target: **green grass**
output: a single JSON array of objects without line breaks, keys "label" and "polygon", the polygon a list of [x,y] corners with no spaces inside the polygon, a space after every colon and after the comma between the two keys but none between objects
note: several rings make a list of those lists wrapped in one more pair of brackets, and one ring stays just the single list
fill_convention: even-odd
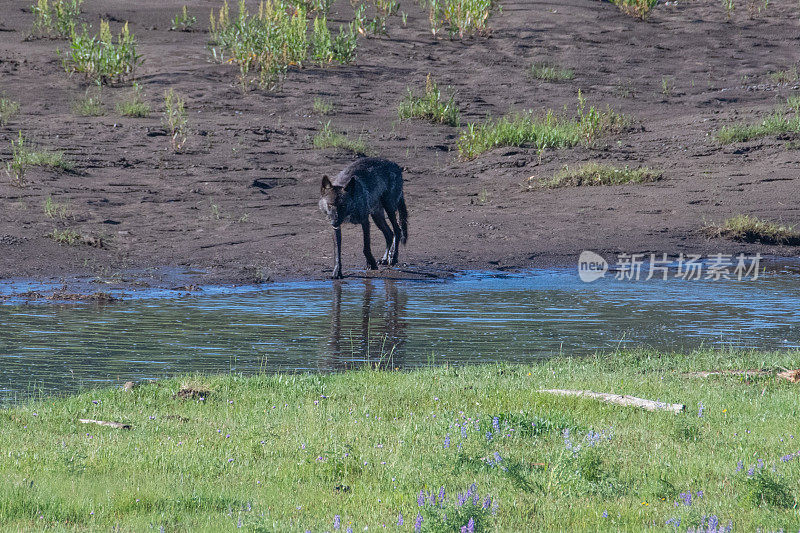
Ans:
[{"label": "green grass", "polygon": [[493,0],[420,0],[420,6],[427,9],[432,33],[435,37],[440,34],[445,28],[451,38],[462,38],[475,35],[487,35],[489,31],[488,21],[494,9],[500,9],[500,2]]},{"label": "green grass", "polygon": [[314,147],[318,149],[333,148],[337,148],[351,151],[357,154],[363,155],[367,155],[371,152],[360,135],[357,139],[353,139],[343,134],[336,132],[332,128],[329,120],[314,137],[312,141]]},{"label": "green grass", "polygon": [[66,220],[69,216],[69,205],[66,203],[60,203],[53,200],[51,196],[48,196],[45,201],[44,208],[45,215],[52,220]]},{"label": "green grass", "polygon": [[608,108],[604,111],[599,111],[593,106],[587,107],[585,100],[579,91],[578,115],[573,118],[561,116],[550,110],[544,115],[537,115],[531,112],[511,114],[498,119],[491,119],[481,124],[469,123],[459,136],[458,149],[463,158],[471,159],[493,148],[505,146],[532,146],[542,153],[545,149],[571,147],[580,144],[588,145],[601,136],[624,129],[629,123],[628,119]]},{"label": "green grass", "polygon": [[57,229],[53,229],[47,236],[52,239],[57,243],[72,246],[77,245],[82,243],[83,239],[82,235],[78,232],[72,229],[67,229],[61,230]]},{"label": "green grass", "polygon": [[75,168],[71,162],[65,159],[63,152],[32,148],[29,141],[24,137],[20,131],[16,140],[11,139],[11,149],[12,155],[10,160],[6,162],[6,172],[12,183],[18,186],[23,186],[25,183],[25,175],[30,167],[43,167],[66,171],[71,171]]},{"label": "green grass", "polygon": [[765,118],[762,122],[754,124],[746,123],[739,123],[728,126],[724,126],[714,134],[721,144],[728,144],[736,142],[743,142],[774,135],[791,134],[800,133],[800,97],[794,96],[787,99],[787,109],[779,108]]},{"label": "green grass", "polygon": [[556,65],[544,63],[534,63],[530,69],[530,73],[534,78],[553,82],[570,80],[574,79],[574,71],[571,69],[563,68]]},{"label": "green grass", "polygon": [[319,97],[315,97],[313,104],[313,112],[319,115],[327,115],[333,113],[333,104]]},{"label": "green grass", "polygon": [[11,118],[16,115],[19,111],[20,106],[18,102],[13,101],[4,97],[0,99],[0,126],[6,125]]},{"label": "green grass", "polygon": [[755,242],[767,244],[779,244],[800,245],[800,232],[796,231],[794,227],[785,226],[762,220],[750,215],[738,215],[727,219],[722,224],[707,224],[703,230],[705,234],[711,237],[723,237],[735,240],[749,242]]},{"label": "green grass", "polygon": [[105,114],[105,109],[102,102],[102,98],[100,92],[94,93],[90,91],[86,91],[86,93],[80,98],[74,101],[72,105],[72,111],[75,115],[82,116],[101,116]]},{"label": "green grass", "polygon": [[566,167],[549,179],[533,181],[531,186],[550,188],[583,186],[616,185],[635,183],[645,183],[657,181],[662,178],[662,172],[645,167],[633,169],[626,167],[622,168],[592,162],[573,168]]},{"label": "green grass", "polygon": [[116,108],[117,111],[120,115],[137,118],[145,118],[149,116],[151,108],[149,104],[143,99],[143,95],[141,87],[139,84],[134,82],[132,90],[128,98],[117,103]]},{"label": "green grass", "polygon": [[452,91],[448,99],[442,100],[440,89],[429,74],[426,80],[425,95],[417,96],[408,88],[406,98],[398,105],[398,114],[400,119],[417,118],[428,120],[436,124],[444,124],[452,126],[460,126],[460,111],[454,100],[454,95]]},{"label": "green grass", "polygon": [[[799,368],[800,352],[700,352],[679,354],[625,352],[590,358],[546,360],[538,364],[443,367],[404,372],[364,370],[325,375],[195,376],[165,380],[128,390],[104,389],[61,398],[44,398],[1,410],[0,521],[7,530],[172,530],[331,531],[337,514],[344,529],[411,531],[418,512],[424,517],[423,531],[459,531],[471,515],[478,523],[477,531],[676,531],[667,521],[681,519],[681,531],[699,526],[704,516],[716,515],[723,526],[732,520],[735,531],[796,531],[800,525],[800,453],[797,417],[800,406],[797,386],[768,376],[748,378],[731,374],[702,378],[685,374],[695,370]],[[653,412],[536,392],[548,388],[589,389],[686,404],[686,413]],[[456,507],[452,502],[473,483],[481,498],[479,506]],[[419,492],[436,493],[445,486],[444,506],[417,505]],[[78,423],[79,418],[131,423],[131,431]],[[496,514],[479,509],[488,494],[496,504]]]}]

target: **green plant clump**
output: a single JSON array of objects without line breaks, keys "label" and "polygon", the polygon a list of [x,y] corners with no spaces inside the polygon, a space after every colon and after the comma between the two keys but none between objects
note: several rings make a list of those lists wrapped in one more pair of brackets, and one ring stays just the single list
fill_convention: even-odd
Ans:
[{"label": "green plant clump", "polygon": [[360,155],[369,155],[369,150],[360,135],[357,139],[352,139],[345,135],[334,131],[331,125],[331,121],[328,121],[314,137],[312,142],[314,147],[318,149],[333,148],[345,149]]},{"label": "green plant clump", "polygon": [[65,38],[69,38],[75,30],[81,12],[80,9],[83,0],[37,0],[36,4],[31,6],[31,10],[34,15],[33,34],[42,36],[43,35]]},{"label": "green plant clump", "polygon": [[446,100],[442,101],[440,89],[428,74],[426,81],[425,94],[421,97],[416,95],[408,88],[406,98],[398,105],[398,114],[400,119],[415,118],[420,118],[428,120],[434,123],[455,126],[460,126],[460,112],[454,100],[455,95],[451,93],[450,97]]},{"label": "green plant clump", "polygon": [[72,32],[69,55],[63,62],[65,70],[70,73],[77,72],[82,74],[99,85],[117,83],[134,76],[135,70],[143,61],[142,56],[137,53],[137,46],[135,37],[129,30],[127,21],[123,26],[115,44],[110,28],[109,22],[101,19],[99,36],[90,35],[85,28],[81,33]]},{"label": "green plant clump", "polygon": [[458,139],[458,149],[462,157],[471,159],[493,148],[504,146],[520,146],[531,145],[542,153],[545,149],[570,147],[583,143],[588,145],[600,136],[623,129],[628,123],[628,118],[609,109],[600,112],[593,106],[588,106],[579,90],[578,116],[574,118],[561,117],[550,109],[544,116],[536,115],[532,112],[512,114],[495,120],[489,120],[481,124],[469,123]]},{"label": "green plant clump", "polygon": [[537,182],[534,185],[552,188],[575,186],[589,186],[618,185],[632,183],[644,183],[658,181],[662,178],[662,173],[646,167],[633,169],[626,167],[622,168],[595,163],[588,163],[572,169],[566,167],[558,172],[550,179]]},{"label": "green plant clump", "polygon": [[800,232],[796,231],[793,227],[785,226],[762,220],[756,217],[748,215],[738,215],[727,219],[721,224],[707,224],[704,228],[704,233],[710,237],[722,237],[745,242],[757,242],[767,244],[783,244],[796,245],[800,244]]}]

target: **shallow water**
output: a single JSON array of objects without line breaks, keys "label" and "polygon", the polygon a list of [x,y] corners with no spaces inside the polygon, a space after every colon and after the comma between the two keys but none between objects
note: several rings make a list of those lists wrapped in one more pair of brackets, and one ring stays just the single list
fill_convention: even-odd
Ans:
[{"label": "shallow water", "polygon": [[472,273],[444,281],[405,281],[354,279],[341,282],[299,282],[235,288],[213,287],[178,298],[171,291],[130,294],[122,302],[104,306],[93,305],[14,304],[0,306],[0,402],[127,381],[159,378],[183,372],[331,371],[382,358],[397,368],[431,364],[530,360],[561,353],[577,355],[611,351],[619,347],[648,347],[665,350],[717,347],[777,349],[800,348],[800,276],[791,273],[769,274],[755,281],[691,281],[683,280],[619,281],[609,277],[589,284],[581,282],[574,270],[502,275]]}]

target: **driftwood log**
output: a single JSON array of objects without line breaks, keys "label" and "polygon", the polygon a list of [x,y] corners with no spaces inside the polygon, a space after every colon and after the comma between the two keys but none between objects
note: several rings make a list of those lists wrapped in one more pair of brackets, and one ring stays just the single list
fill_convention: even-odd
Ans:
[{"label": "driftwood log", "polygon": [[607,393],[599,393],[591,391],[581,390],[547,389],[542,389],[537,392],[566,396],[584,397],[618,405],[638,407],[650,411],[664,410],[676,413],[682,412],[686,409],[684,404],[674,404],[661,402],[624,395],[620,395]]},{"label": "driftwood log", "polygon": [[117,429],[132,429],[132,426],[129,424],[111,421],[105,421],[89,419],[79,419],[79,422],[85,424],[95,424],[103,426],[111,427]]}]

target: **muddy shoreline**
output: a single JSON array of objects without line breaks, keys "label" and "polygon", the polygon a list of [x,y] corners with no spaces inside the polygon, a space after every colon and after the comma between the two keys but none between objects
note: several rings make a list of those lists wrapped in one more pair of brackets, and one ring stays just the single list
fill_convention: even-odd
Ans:
[{"label": "muddy shoreline", "polygon": [[[72,173],[32,168],[22,189],[0,175],[0,279],[95,280],[99,290],[113,285],[170,287],[175,282],[166,272],[181,272],[181,285],[232,284],[328,278],[334,265],[331,231],[316,207],[320,177],[336,173],[356,156],[346,151],[313,149],[311,138],[328,119],[335,130],[364,138],[373,153],[403,165],[410,216],[408,246],[400,251],[401,269],[375,272],[375,277],[446,276],[465,270],[515,270],[574,266],[581,251],[590,249],[610,259],[621,253],[750,254],[797,257],[798,247],[757,245],[705,238],[701,226],[741,213],[788,225],[800,224],[800,150],[794,149],[792,135],[721,146],[712,136],[719,127],[738,121],[758,122],[794,91],[796,83],[775,83],[768,74],[794,66],[800,35],[795,2],[774,2],[754,20],[742,10],[729,23],[718,1],[657,6],[649,22],[637,22],[606,2],[583,1],[561,4],[507,0],[491,20],[492,36],[450,41],[434,39],[428,31],[426,14],[412,2],[401,2],[408,25],[392,17],[387,38],[360,38],[357,60],[350,66],[291,68],[280,92],[240,91],[234,66],[212,63],[206,46],[208,13],[221,2],[203,0],[194,4],[198,32],[172,32],[168,26],[182,3],[145,0],[134,8],[103,0],[84,1],[84,20],[96,26],[100,17],[129,22],[146,60],[136,76],[153,111],[148,118],[122,118],[113,107],[130,93],[130,85],[103,88],[104,116],[76,117],[70,106],[89,86],[77,76],[67,77],[55,52],[69,43],[50,39],[26,40],[33,21],[28,0],[12,0],[0,33],[0,93],[20,104],[20,112],[0,129],[0,159],[6,161],[19,130],[40,147],[63,151],[75,168]],[[538,152],[532,148],[498,148],[470,161],[459,159],[455,146],[461,128],[397,119],[397,106],[409,87],[419,94],[429,72],[442,87],[452,86],[462,113],[462,125],[515,110],[575,109],[578,91],[599,108],[607,105],[632,118],[635,128],[585,147]],[[591,161],[662,170],[665,179],[646,185],[527,190],[527,179],[551,177],[558,169]],[[191,132],[185,152],[173,154],[160,125],[164,90],[171,87],[186,97]],[[359,227],[343,227],[343,264],[345,276],[365,276]],[[575,79],[557,83],[533,79],[527,71],[533,62],[551,62],[574,70]],[[102,247],[60,245],[47,236],[53,229],[69,229],[102,241]],[[46,198],[67,205],[67,217],[55,220],[44,214]],[[335,25],[353,16],[348,2],[336,2],[331,20]],[[318,97],[334,105],[331,115],[315,115],[311,102]],[[373,250],[382,250],[380,234],[373,230]]]}]

